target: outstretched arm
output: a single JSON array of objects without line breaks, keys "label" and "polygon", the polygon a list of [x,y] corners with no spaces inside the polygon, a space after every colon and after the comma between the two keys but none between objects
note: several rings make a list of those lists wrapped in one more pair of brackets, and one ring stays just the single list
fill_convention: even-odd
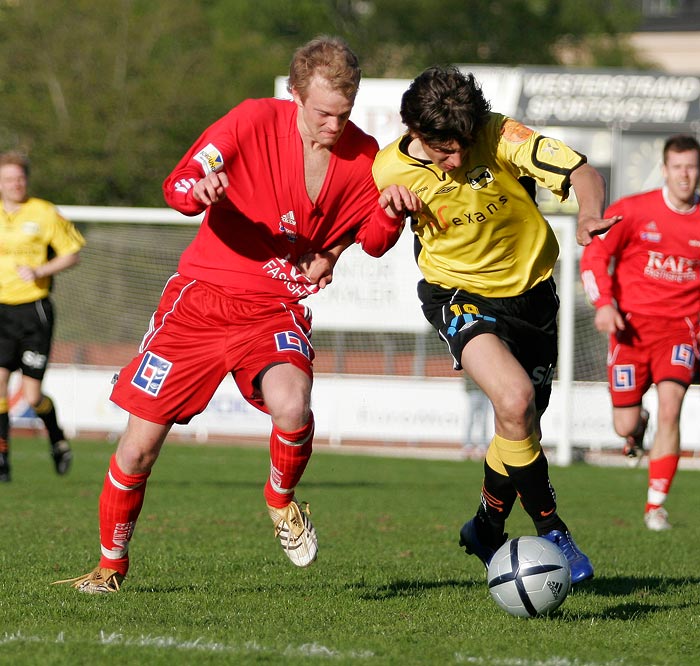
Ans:
[{"label": "outstretched arm", "polygon": [[361,242],[364,250],[374,256],[380,256],[394,245],[403,228],[404,219],[407,214],[420,212],[422,201],[412,192],[403,186],[390,185],[379,195],[377,211],[360,230],[356,237],[354,233],[350,232],[344,235],[335,246],[321,252],[310,252],[301,257],[298,264],[307,278],[322,289],[332,282],[334,267],[341,253],[357,240]]},{"label": "outstretched arm", "polygon": [[621,216],[617,215],[606,219],[602,217],[605,204],[605,181],[596,169],[586,163],[575,169],[571,174],[570,180],[578,201],[579,209],[576,237],[579,244],[585,246],[589,244],[594,236],[603,233],[620,220]]},{"label": "outstretched arm", "polygon": [[298,264],[307,278],[314,284],[316,284],[322,289],[329,285],[332,281],[333,277],[333,270],[341,253],[354,242],[354,233],[347,233],[340,239],[336,245],[322,252],[310,252],[301,257]]}]

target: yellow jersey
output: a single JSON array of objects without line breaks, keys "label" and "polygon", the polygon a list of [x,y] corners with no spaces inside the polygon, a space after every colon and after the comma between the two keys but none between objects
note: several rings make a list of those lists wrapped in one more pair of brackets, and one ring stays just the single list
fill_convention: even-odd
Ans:
[{"label": "yellow jersey", "polygon": [[380,191],[392,184],[404,185],[418,195],[423,202],[423,209],[412,227],[421,245],[416,261],[426,280],[446,288],[457,288],[489,297],[508,297],[520,295],[551,276],[560,250],[554,232],[519,179],[528,177],[550,190],[563,202],[568,196],[571,172],[586,161],[586,157],[576,152],[560,141],[546,137],[514,120],[492,112],[489,121],[480,134],[475,145],[469,148],[460,167],[448,172],[441,171],[434,164],[411,157],[407,152],[410,136],[404,135],[381,150],[374,160],[373,174]]},{"label": "yellow jersey", "polygon": [[9,213],[0,204],[0,303],[11,305],[33,302],[49,295],[52,277],[40,278],[32,282],[27,282],[21,278],[17,272],[17,266],[23,265],[35,268],[45,263],[53,256],[61,256],[78,252],[85,244],[84,238],[71,222],[62,217],[54,205],[47,201],[36,198],[29,198],[17,211]]}]

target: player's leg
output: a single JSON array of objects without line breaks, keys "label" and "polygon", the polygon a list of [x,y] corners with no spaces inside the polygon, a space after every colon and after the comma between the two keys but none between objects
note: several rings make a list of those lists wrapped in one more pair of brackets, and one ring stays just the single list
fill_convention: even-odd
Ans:
[{"label": "player's leg", "polygon": [[158,424],[130,415],[126,429],[110,462],[99,500],[99,517],[101,556],[97,567],[87,574],[74,579],[59,582],[69,582],[79,591],[92,594],[118,591],[129,569],[129,545],[144,502],[147,480],[171,426]]},{"label": "player's leg", "polygon": [[631,465],[635,466],[639,464],[643,456],[644,450],[643,441],[648,426],[649,418],[649,412],[640,404],[624,407],[613,407],[613,425],[617,434],[625,440],[623,448],[623,453],[629,460]]},{"label": "player's leg", "polygon": [[268,505],[281,508],[289,504],[297,484],[301,478],[311,455],[314,425],[313,415],[310,409],[311,379],[308,374],[292,364],[284,363],[269,367],[264,373],[261,380],[262,397],[271,417],[272,429],[270,444],[271,472],[265,486],[264,494]]},{"label": "player's leg", "polygon": [[460,534],[460,542],[470,552],[479,556],[486,565],[494,552],[506,540],[505,523],[515,501],[518,490],[510,471],[504,464],[503,452],[507,449],[514,451],[505,457],[505,461],[530,464],[539,454],[539,441],[535,433],[536,420],[533,385],[523,368],[500,339],[493,334],[487,333],[475,337],[466,344],[462,352],[461,364],[465,371],[483,391],[493,406],[495,422],[495,434],[487,450],[484,465],[485,472],[480,501],[475,517],[464,525]]},{"label": "player's leg", "polygon": [[51,398],[42,392],[42,384],[51,352],[54,324],[53,304],[47,297],[20,309],[24,333],[21,341],[20,364],[23,376],[22,389],[24,398],[42,421],[47,431],[52,459],[57,473],[63,475],[69,470],[72,460],[72,451],[58,422],[55,406]]},{"label": "player's leg", "polygon": [[309,517],[308,504],[303,511],[295,496],[295,489],[305,470],[312,452],[314,429],[314,421],[310,406],[314,351],[310,341],[310,311],[301,305],[238,299],[232,306],[237,329],[228,336],[229,354],[234,378],[241,393],[250,403],[271,416],[272,428],[270,439],[270,471],[264,487],[264,494],[269,514],[275,526],[275,535],[279,540],[285,553],[296,566],[309,566],[317,557],[317,537]]},{"label": "player's leg", "polygon": [[295,565],[303,567],[310,565],[316,558],[318,549],[316,532],[309,518],[308,504],[303,508],[294,495],[295,489],[305,470],[312,452],[314,429],[313,414],[310,409],[311,378],[308,373],[289,363],[270,366],[264,373],[261,380],[261,394],[272,420],[272,430],[270,440],[270,473],[263,490],[270,516],[275,526],[275,532],[286,554]]},{"label": "player's leg", "polygon": [[10,371],[6,368],[0,366],[0,482],[9,482],[11,479],[11,471],[9,457],[10,431],[9,410],[9,383]]},{"label": "player's leg", "polygon": [[624,439],[623,452],[631,466],[639,465],[644,453],[643,442],[649,420],[649,413],[643,406],[643,397],[651,386],[650,350],[646,338],[644,318],[627,314],[626,319],[626,326],[625,330],[609,336],[607,360],[608,381],[612,405],[613,426],[617,434]]},{"label": "player's leg", "polygon": [[686,387],[674,381],[662,381],[657,386],[658,406],[657,427],[649,458],[647,499],[645,507],[645,523],[650,530],[661,531],[671,528],[667,513],[663,507],[669,492],[678,467],[680,456],[680,417],[682,404],[686,393]]},{"label": "player's leg", "polygon": [[[547,462],[539,443],[538,420],[535,405],[535,392],[531,379],[501,340],[492,335],[487,334],[476,337],[465,346],[462,357],[462,364],[466,371],[482,389],[493,405],[495,420],[495,435],[488,449],[485,463],[490,472],[485,478],[485,488],[489,497],[498,499],[500,504],[514,501],[513,491],[504,480],[506,476],[519,495],[525,509],[532,518],[540,535],[555,529],[566,530],[556,511],[556,502],[549,478]],[[492,501],[482,502],[487,508],[491,523],[495,528],[495,518]]]},{"label": "player's leg", "polygon": [[71,448],[58,421],[56,410],[52,398],[44,393],[42,387],[42,380],[24,374],[22,380],[22,389],[24,398],[44,424],[48,435],[51,455],[57,474],[62,475],[67,473],[71,464],[73,456]]},{"label": "player's leg", "polygon": [[120,371],[112,390],[111,400],[130,414],[127,427],[111,460],[99,502],[101,553],[100,563],[91,573],[71,581],[80,591],[92,593],[117,591],[129,567],[128,547],[144,500],[147,480],[172,423],[186,423],[194,416],[204,410],[228,370],[223,346],[231,320],[227,307],[217,310],[214,304],[218,296],[194,281],[177,276],[168,282],[139,354]]}]

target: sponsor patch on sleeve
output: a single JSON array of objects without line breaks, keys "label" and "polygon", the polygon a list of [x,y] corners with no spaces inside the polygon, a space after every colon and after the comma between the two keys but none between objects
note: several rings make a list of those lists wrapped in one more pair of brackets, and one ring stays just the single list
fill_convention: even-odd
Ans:
[{"label": "sponsor patch on sleeve", "polygon": [[523,124],[512,119],[507,119],[504,123],[501,129],[501,133],[504,139],[509,142],[518,144],[523,143],[533,134],[533,130],[524,125]]},{"label": "sponsor patch on sleeve", "polygon": [[220,152],[213,144],[209,143],[193,157],[202,165],[205,175],[211,172],[220,171],[224,166],[224,161]]}]

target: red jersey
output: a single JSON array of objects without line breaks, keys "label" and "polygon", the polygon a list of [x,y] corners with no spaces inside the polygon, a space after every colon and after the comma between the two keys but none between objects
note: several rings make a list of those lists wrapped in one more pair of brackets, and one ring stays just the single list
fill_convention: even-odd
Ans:
[{"label": "red jersey", "polygon": [[591,243],[584,248],[580,266],[584,289],[589,299],[597,308],[615,301],[620,312],[677,318],[690,317],[695,320],[700,310],[700,209],[697,203],[690,211],[681,212],[672,207],[662,188],[621,199],[609,206],[603,217],[622,215],[622,220],[608,230],[604,235],[595,237]]},{"label": "red jersey", "polygon": [[[351,232],[367,253],[379,257],[396,242],[402,228],[378,204],[379,194],[370,170],[378,147],[377,141],[349,121],[333,149],[324,183],[315,202],[311,201],[306,190],[302,139],[297,127],[297,107],[295,102],[277,99],[245,100],[208,128],[193,145],[163,184],[164,196],[169,206],[189,216],[207,211],[196,237],[181,256],[178,272],[185,276],[220,286],[235,293],[246,292],[269,294],[287,301],[297,301],[318,290],[296,267],[299,257],[310,251],[320,252],[335,245],[344,234]],[[228,177],[227,199],[208,207],[193,198],[192,185],[212,171],[224,171]]]}]

